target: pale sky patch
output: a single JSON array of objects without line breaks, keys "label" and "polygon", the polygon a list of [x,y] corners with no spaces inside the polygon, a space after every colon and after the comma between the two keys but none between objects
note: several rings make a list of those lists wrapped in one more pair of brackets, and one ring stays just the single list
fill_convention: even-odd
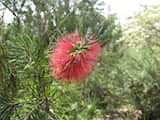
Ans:
[{"label": "pale sky patch", "polygon": [[4,14],[4,21],[7,23],[11,23],[13,19],[14,16],[13,15],[9,10],[6,10]]},{"label": "pale sky patch", "polygon": [[143,10],[145,5],[149,6],[159,4],[160,6],[160,0],[104,0],[106,5],[105,5],[107,8],[105,8],[104,14],[107,13],[108,9],[107,4],[108,5],[110,5],[111,14],[112,13],[116,13],[121,22],[124,22],[126,18],[131,16],[140,11]]}]

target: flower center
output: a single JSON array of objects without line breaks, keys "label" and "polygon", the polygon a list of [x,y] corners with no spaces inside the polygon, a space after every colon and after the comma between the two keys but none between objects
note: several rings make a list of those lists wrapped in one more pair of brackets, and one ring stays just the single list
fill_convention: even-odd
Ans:
[{"label": "flower center", "polygon": [[79,54],[88,50],[88,45],[80,43],[76,44],[74,44],[73,48],[70,53],[72,55],[74,55]]}]

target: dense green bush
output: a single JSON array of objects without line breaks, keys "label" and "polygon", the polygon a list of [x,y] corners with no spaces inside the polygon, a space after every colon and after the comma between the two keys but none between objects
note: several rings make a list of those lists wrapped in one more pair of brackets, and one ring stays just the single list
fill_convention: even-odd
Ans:
[{"label": "dense green bush", "polygon": [[[105,90],[101,88],[101,82],[99,85],[99,80],[96,76],[92,78],[92,74],[85,82],[74,84],[67,84],[54,81],[50,74],[48,63],[49,56],[57,38],[66,33],[73,32],[77,29],[79,30],[80,34],[85,35],[90,32],[95,33],[97,37],[105,42],[109,40],[112,41],[116,39],[120,36],[120,26],[115,22],[117,17],[111,16],[105,17],[101,15],[99,10],[94,8],[97,3],[97,0],[93,1],[81,1],[73,2],[72,5],[67,6],[68,2],[64,3],[63,1],[53,1],[47,0],[45,4],[38,0],[20,1],[22,0],[9,1],[5,0],[0,2],[14,14],[14,22],[8,25],[4,24],[1,25],[0,40],[0,103],[0,120],[71,120],[91,120],[94,116],[102,114],[103,110],[100,109],[108,103],[103,99],[106,95],[102,92]],[[31,2],[35,6],[35,10],[30,6]],[[111,99],[109,95],[106,96],[110,99]],[[104,107],[104,111],[107,108],[107,107]]]},{"label": "dense green bush", "polygon": [[160,50],[159,39],[160,34],[159,29],[159,23],[160,15],[159,17],[160,12],[159,9],[160,9],[159,5],[155,6],[154,6],[147,8],[142,12],[133,17],[130,21],[131,21],[125,28],[123,33],[123,37],[119,40],[118,45],[123,54],[123,56],[120,61],[119,65],[120,65],[121,70],[124,74],[121,80],[123,80],[123,83],[128,92],[128,94],[132,103],[137,109],[141,109],[144,113],[144,117],[147,119],[159,119],[160,117],[159,112],[160,114],[159,104],[160,106],[160,93],[159,95],[160,88],[159,90],[160,83],[159,79],[160,75],[160,69],[159,65],[160,63],[159,54]]}]

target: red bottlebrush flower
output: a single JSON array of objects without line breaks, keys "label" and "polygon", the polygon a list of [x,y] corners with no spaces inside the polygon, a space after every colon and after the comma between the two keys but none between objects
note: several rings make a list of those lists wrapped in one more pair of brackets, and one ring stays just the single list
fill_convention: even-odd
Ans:
[{"label": "red bottlebrush flower", "polygon": [[[92,71],[94,67],[95,66],[101,51],[101,47],[97,40],[91,34],[88,39],[89,39],[87,43],[82,42],[85,41],[77,34],[73,33],[64,36],[58,39],[58,41],[55,47],[55,49],[53,49],[53,53],[51,55],[49,62],[51,68],[52,74],[56,79],[59,79],[63,81],[69,81],[67,82],[76,81],[80,81],[87,77]],[[91,39],[92,37],[92,41]]]}]

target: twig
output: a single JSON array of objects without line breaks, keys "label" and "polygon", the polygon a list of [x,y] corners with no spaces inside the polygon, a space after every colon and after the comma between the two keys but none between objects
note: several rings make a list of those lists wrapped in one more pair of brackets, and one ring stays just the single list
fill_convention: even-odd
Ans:
[{"label": "twig", "polygon": [[2,2],[2,5],[6,7],[15,17],[18,17],[16,14],[5,2],[1,1],[0,2],[1,4]]}]

